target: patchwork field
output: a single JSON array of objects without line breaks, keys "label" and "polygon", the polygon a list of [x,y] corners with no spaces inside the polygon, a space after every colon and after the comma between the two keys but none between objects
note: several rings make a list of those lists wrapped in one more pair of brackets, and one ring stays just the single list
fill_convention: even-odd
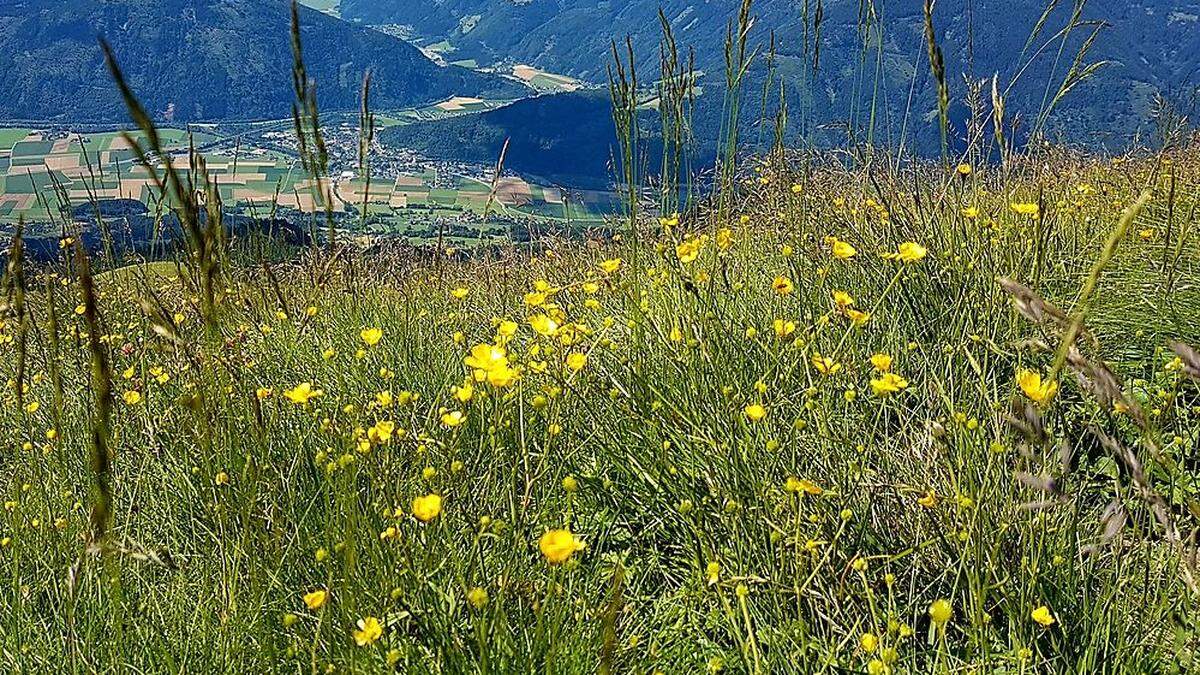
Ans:
[{"label": "patchwork field", "polygon": [[409,109],[388,115],[381,115],[376,117],[385,127],[400,124],[408,124],[441,120],[465,114],[484,112],[502,107],[513,102],[509,100],[487,100],[478,98],[457,96],[425,107]]},{"label": "patchwork field", "polygon": [[[424,241],[438,232],[457,232],[460,239],[477,242],[485,233],[484,212],[501,223],[524,219],[585,228],[600,226],[618,205],[613,195],[601,192],[567,192],[560,188],[535,185],[515,176],[501,179],[489,204],[490,180],[430,169],[417,172],[391,172],[373,176],[368,196],[366,181],[350,172],[335,179],[331,186],[334,214],[349,227],[365,227],[370,234],[404,236]],[[149,170],[137,163],[135,149],[118,133],[72,134],[24,129],[0,129],[0,226],[13,226],[20,218],[36,226],[57,223],[64,207],[72,211],[94,199],[102,202],[124,200],[121,213],[129,213],[130,203],[140,203],[148,215],[160,209]],[[191,142],[202,151],[206,169],[215,182],[222,201],[231,213],[259,217],[296,211],[306,214],[323,212],[310,180],[289,153],[230,143],[215,133],[194,133]],[[171,162],[186,171],[189,139],[185,131],[171,128],[161,132]],[[408,111],[413,115],[450,115],[491,106],[492,102],[458,97],[424,111]],[[368,218],[365,223],[358,214],[365,201]],[[410,123],[413,119],[392,118],[392,123]],[[508,232],[504,226],[493,233]]]},{"label": "patchwork field", "polygon": [[[36,223],[50,220],[63,206],[76,207],[92,200],[130,200],[143,203],[148,211],[154,210],[156,200],[149,171],[138,163],[134,149],[120,133],[72,134],[15,129],[0,131],[0,167],[3,171],[0,187],[0,223],[12,223],[21,218]],[[205,153],[207,170],[217,179],[222,200],[238,209],[249,209],[273,201],[278,188],[280,205],[294,207],[304,199],[296,197],[297,183],[290,159],[276,153],[252,151],[238,155],[219,153]],[[185,130],[166,129],[160,133],[173,162],[186,162],[189,139]],[[190,140],[199,148],[216,141],[219,137],[195,132]]]},{"label": "patchwork field", "polygon": [[366,200],[369,217],[367,231],[373,234],[403,235],[415,239],[429,238],[449,223],[451,230],[474,229],[479,231],[465,237],[449,235],[452,240],[477,241],[489,229],[483,221],[485,212],[494,221],[531,220],[583,228],[599,227],[619,207],[616,197],[612,193],[567,191],[559,188],[536,185],[516,177],[504,177],[498,183],[493,197],[490,184],[480,179],[462,176],[439,177],[436,172],[429,171],[419,175],[401,175],[390,181],[372,180],[368,197],[365,180],[355,179],[338,184],[337,196],[346,205],[360,206]]},{"label": "patchwork field", "polygon": [[558,92],[575,91],[583,85],[578,81],[567,76],[550,73],[524,64],[514,66],[511,74],[536,90],[542,92]]}]

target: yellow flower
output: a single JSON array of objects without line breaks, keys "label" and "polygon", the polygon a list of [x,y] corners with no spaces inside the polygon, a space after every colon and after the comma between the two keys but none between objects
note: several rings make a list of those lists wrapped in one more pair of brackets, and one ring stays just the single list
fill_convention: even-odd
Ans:
[{"label": "yellow flower", "polygon": [[622,261],[619,257],[612,259],[603,260],[599,265],[599,269],[606,274],[611,274],[615,272],[620,268]]},{"label": "yellow flower", "polygon": [[415,498],[412,502],[412,510],[414,517],[423,522],[429,522],[435,518],[441,513],[442,507],[442,496],[435,494],[431,494]]},{"label": "yellow flower", "polygon": [[884,397],[902,390],[908,386],[908,381],[902,377],[890,372],[885,372],[878,378],[871,378],[870,383],[872,389],[877,396]]},{"label": "yellow flower", "polygon": [[878,638],[873,633],[863,633],[860,637],[859,643],[864,652],[869,653],[875,652],[879,644]]},{"label": "yellow flower", "polygon": [[726,227],[718,230],[715,239],[715,243],[718,249],[722,251],[728,250],[731,246],[733,241],[732,230]]},{"label": "yellow flower", "polygon": [[794,285],[792,281],[786,277],[782,276],[777,276],[774,280],[772,286],[775,292],[782,296],[790,295],[794,289]]},{"label": "yellow flower", "polygon": [[546,314],[538,314],[529,318],[528,322],[535,332],[541,335],[549,337],[553,336],[559,330],[559,324]]},{"label": "yellow flower", "polygon": [[694,238],[689,238],[676,246],[676,255],[680,263],[684,264],[688,264],[695,261],[698,257],[704,242],[700,239]]},{"label": "yellow flower", "polygon": [[316,610],[324,606],[327,602],[329,593],[323,589],[318,589],[303,595],[303,600],[308,609],[312,610]]},{"label": "yellow flower", "polygon": [[835,237],[829,235],[825,240],[830,247],[834,257],[845,260],[853,257],[857,254],[857,250],[850,244]]},{"label": "yellow flower", "polygon": [[586,365],[587,361],[587,357],[584,353],[578,352],[573,352],[567,356],[566,361],[567,367],[576,372],[582,370]]},{"label": "yellow flower", "polygon": [[1040,214],[1040,208],[1038,203],[1020,202],[1015,202],[1010,204],[1011,210],[1020,215],[1025,215],[1037,219]]},{"label": "yellow flower", "polygon": [[219,471],[214,478],[214,483],[219,486],[228,485],[230,480],[228,473],[224,471]]},{"label": "yellow flower", "polygon": [[775,319],[773,322],[773,328],[777,338],[782,339],[787,337],[794,333],[796,329],[796,325],[794,321],[779,319]]},{"label": "yellow flower", "polygon": [[934,508],[938,503],[938,498],[936,492],[932,490],[929,490],[917,500],[919,505],[925,508]]},{"label": "yellow flower", "polygon": [[548,563],[556,565],[566,562],[575,552],[581,550],[586,546],[567,529],[553,529],[543,534],[539,541],[539,548]]},{"label": "yellow flower", "polygon": [[749,404],[744,409],[744,415],[752,422],[758,422],[765,418],[767,412],[764,406],[760,404]]},{"label": "yellow flower", "polygon": [[319,389],[314,389],[310,382],[303,382],[297,386],[284,392],[284,396],[293,403],[299,405],[307,404],[311,399],[319,397],[323,395],[323,391]]},{"label": "yellow flower", "polygon": [[532,307],[536,307],[545,304],[547,298],[544,292],[535,291],[525,294],[523,301],[526,305]]},{"label": "yellow flower", "polygon": [[1017,376],[1017,383],[1026,396],[1039,405],[1044,406],[1050,402],[1058,391],[1058,383],[1051,380],[1044,381],[1039,373],[1029,370],[1021,370]]},{"label": "yellow flower", "polygon": [[840,371],[842,365],[837,363],[832,359],[823,356],[818,353],[814,353],[812,357],[812,363],[819,373],[823,375],[833,375]]},{"label": "yellow flower", "polygon": [[944,624],[952,620],[954,613],[953,607],[948,600],[943,599],[939,599],[932,602],[928,610],[928,613],[932,621],[939,626]]},{"label": "yellow flower", "polygon": [[844,291],[836,290],[832,292],[833,300],[839,309],[844,309],[854,305],[855,301],[851,295]]},{"label": "yellow flower", "polygon": [[465,287],[458,287],[450,291],[451,296],[456,299],[461,300],[466,298],[469,294],[469,289]]},{"label": "yellow flower", "polygon": [[969,219],[976,219],[979,215],[979,209],[974,206],[969,206],[963,208],[961,212],[963,216]]},{"label": "yellow flower", "polygon": [[706,567],[706,574],[705,574],[708,585],[714,585],[719,582],[720,574],[720,564],[715,561],[710,561]]},{"label": "yellow flower", "polygon": [[812,481],[807,479],[801,479],[794,477],[789,477],[785,483],[785,490],[795,493],[802,493],[810,495],[819,495],[824,492],[823,488]]},{"label": "yellow flower", "polygon": [[972,172],[972,166],[967,163],[961,163],[957,165],[956,170],[959,175],[964,177],[969,176]]},{"label": "yellow flower", "polygon": [[1042,605],[1031,611],[1031,619],[1044,627],[1048,627],[1054,624],[1056,620],[1050,609],[1046,605]]},{"label": "yellow flower", "polygon": [[916,242],[903,242],[899,247],[898,254],[898,258],[905,263],[913,263],[918,262],[927,256],[927,249]]},{"label": "yellow flower", "polygon": [[452,428],[456,427],[462,424],[466,421],[466,417],[464,413],[460,411],[451,411],[443,414],[440,419],[443,425]]},{"label": "yellow flower", "polygon": [[481,609],[487,605],[489,601],[489,595],[486,589],[479,587],[473,587],[467,594],[467,599],[470,604],[477,609]]},{"label": "yellow flower", "polygon": [[367,346],[373,347],[379,343],[383,334],[381,329],[377,328],[365,328],[360,333],[360,337]]},{"label": "yellow flower", "polygon": [[379,640],[383,633],[383,626],[377,618],[369,615],[368,617],[361,619],[357,622],[357,628],[353,631],[352,635],[355,641],[358,646],[368,646]]},{"label": "yellow flower", "polygon": [[468,356],[464,358],[464,363],[470,368],[486,372],[501,367],[506,367],[508,364],[505,350],[501,347],[485,343],[479,344],[472,348]]},{"label": "yellow flower", "polygon": [[876,371],[883,373],[890,371],[894,359],[890,355],[883,353],[876,353],[870,357],[870,362]]},{"label": "yellow flower", "polygon": [[849,319],[854,326],[860,328],[865,325],[869,321],[871,317],[870,313],[850,308],[847,308],[844,312],[845,316]]},{"label": "yellow flower", "polygon": [[135,390],[125,391],[122,397],[125,403],[129,405],[136,405],[142,401],[142,397],[141,393]]},{"label": "yellow flower", "polygon": [[390,442],[395,432],[395,423],[388,420],[380,420],[368,430],[368,438],[373,442],[377,444],[385,444]]},{"label": "yellow flower", "polygon": [[504,388],[510,386],[519,377],[519,370],[510,367],[506,364],[495,368],[486,372],[486,378],[489,384],[498,388]]}]

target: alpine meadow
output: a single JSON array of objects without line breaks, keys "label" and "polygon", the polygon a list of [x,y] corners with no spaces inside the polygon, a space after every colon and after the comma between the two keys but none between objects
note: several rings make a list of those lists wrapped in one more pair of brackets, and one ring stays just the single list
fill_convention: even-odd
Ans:
[{"label": "alpine meadow", "polygon": [[1192,1],[996,0],[619,0],[8,0],[0,11],[0,263],[0,671],[16,673],[893,674],[1200,673],[1200,6]]}]

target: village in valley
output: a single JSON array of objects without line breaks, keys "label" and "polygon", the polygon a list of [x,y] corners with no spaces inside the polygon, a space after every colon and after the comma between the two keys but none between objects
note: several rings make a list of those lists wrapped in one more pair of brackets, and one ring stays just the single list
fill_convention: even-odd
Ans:
[{"label": "village in valley", "polygon": [[[379,239],[399,239],[416,245],[437,241],[450,245],[473,245],[527,239],[533,232],[583,232],[605,226],[605,217],[618,209],[617,197],[609,192],[540,183],[490,165],[430,159],[410,150],[374,140],[367,165],[359,166],[359,147],[362,131],[354,114],[328,114],[324,135],[329,157],[328,176],[322,190],[301,166],[292,120],[198,124],[161,130],[164,151],[177,168],[188,168],[190,153],[196,152],[217,188],[223,207],[231,215],[255,219],[289,219],[304,227],[318,219],[323,230],[327,211],[321,195],[330,194],[329,210],[339,230],[366,243]],[[0,128],[0,230],[9,230],[22,219],[35,235],[60,233],[64,216],[87,223],[98,212],[107,217],[139,217],[151,223],[170,211],[158,201],[150,169],[142,165],[133,144],[146,141],[138,132],[50,124],[42,126]],[[492,110],[508,102],[456,96],[426,107],[377,114],[377,128],[426,122]],[[550,76],[528,67],[518,75],[535,82]],[[153,157],[151,166],[161,166],[162,158]]]}]

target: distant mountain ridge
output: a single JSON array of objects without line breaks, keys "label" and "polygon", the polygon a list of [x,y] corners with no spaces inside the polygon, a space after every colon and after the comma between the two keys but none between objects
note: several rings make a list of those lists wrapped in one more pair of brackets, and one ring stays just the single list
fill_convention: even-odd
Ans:
[{"label": "distant mountain ridge", "polygon": [[[1093,0],[1084,3],[1038,0],[939,0],[934,6],[935,31],[944,56],[955,119],[964,118],[965,78],[977,80],[998,75],[1001,89],[1015,81],[1008,97],[1008,113],[1032,122],[1059,87],[1094,26],[1104,23],[1079,67],[1106,62],[1055,106],[1057,114],[1045,122],[1048,137],[1117,147],[1136,135],[1152,133],[1151,106],[1155,95],[1177,96],[1200,87],[1200,0]],[[735,0],[341,0],[341,16],[361,22],[405,24],[430,42],[445,40],[453,50],[446,58],[527,64],[601,84],[606,81],[612,41],[631,37],[643,82],[656,76],[661,35],[657,11],[662,8],[682,48],[694,50],[698,68],[709,72],[703,83],[710,90],[723,79],[725,31],[741,3]],[[807,115],[812,128],[862,121],[874,106],[876,141],[899,142],[901,129],[928,147],[930,119],[936,99],[927,56],[922,2],[864,3],[848,0],[757,0],[751,10],[756,19],[750,41],[764,49],[774,31],[778,70],[788,85],[795,119]],[[876,41],[883,49],[863,51],[863,20],[884,28]],[[814,77],[804,78],[811,65],[819,31],[820,64]],[[1047,7],[1051,7],[1038,38],[1027,41]],[[860,8],[875,5],[879,14],[864,17]],[[751,90],[764,79],[752,76]],[[820,29],[813,27],[820,6]]]},{"label": "distant mountain ridge", "polygon": [[[133,88],[149,110],[177,122],[288,117],[293,96],[291,75],[290,10],[286,0],[6,0],[0,9],[0,118],[81,122],[124,122],[128,117],[103,64],[96,37],[103,35],[110,43]],[[521,95],[519,84],[461,68],[437,66],[405,41],[301,7],[301,22],[307,71],[316,80],[319,102],[325,110],[352,110],[358,106],[364,72],[373,72],[373,103],[383,109],[426,104],[457,95]]]}]

